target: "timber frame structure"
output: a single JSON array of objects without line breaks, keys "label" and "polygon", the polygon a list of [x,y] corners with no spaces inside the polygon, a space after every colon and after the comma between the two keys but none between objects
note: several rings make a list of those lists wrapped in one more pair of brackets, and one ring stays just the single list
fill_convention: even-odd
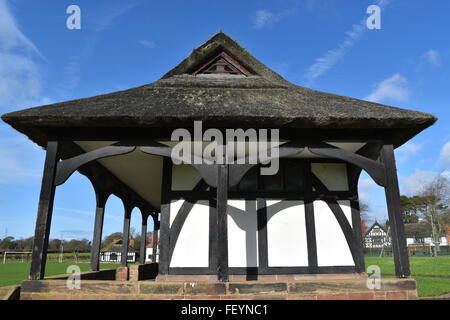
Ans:
[{"label": "timber frame structure", "polygon": [[[47,150],[36,222],[30,280],[44,279],[55,189],[77,171],[86,176],[95,188],[96,210],[90,269],[98,271],[101,240],[106,201],[111,194],[123,200],[124,209],[122,266],[126,266],[131,211],[138,207],[142,214],[142,234],[147,234],[147,220],[151,216],[156,230],[160,230],[159,274],[216,275],[219,281],[228,281],[230,274],[245,275],[344,273],[361,273],[365,272],[357,186],[362,169],[378,184],[385,189],[396,274],[400,278],[410,277],[410,270],[400,206],[400,198],[394,153],[394,149],[437,120],[434,116],[420,112],[400,109],[349,98],[321,93],[291,84],[263,65],[222,32],[197,49],[184,61],[155,84],[118,93],[25,110],[5,115],[1,118]],[[292,166],[302,178],[302,191],[261,189],[261,176],[255,177],[257,185],[253,191],[240,191],[238,185],[258,168],[261,164],[192,164],[198,178],[191,189],[181,191],[173,188],[174,181],[170,139],[174,128],[182,127],[192,131],[192,120],[202,120],[208,128],[277,128],[283,142],[279,147],[282,169]],[[304,209],[306,265],[270,265],[268,231],[268,217],[292,207]],[[207,201],[208,263],[200,267],[170,265],[181,233],[194,205]],[[256,251],[252,253],[257,264],[231,265],[229,247],[230,203],[234,198],[256,208]],[[341,265],[319,264],[316,219],[318,202],[325,203],[341,230],[353,263]],[[151,183],[160,189],[160,196],[149,196],[141,187],[143,182],[128,181],[115,169],[122,168],[109,160],[127,157],[138,157],[140,163],[148,157],[158,160],[160,180],[156,179]],[[334,164],[345,167],[347,190],[334,190],[311,169],[317,163],[326,165]],[[254,105],[249,105],[249,114],[242,108],[233,109],[233,89],[237,96],[246,90],[259,93]],[[179,199],[184,200],[174,218],[171,213],[172,204]],[[145,263],[146,237],[142,237],[140,263]],[[350,216],[342,209],[342,201],[349,202]],[[202,90],[214,92],[203,102]],[[238,103],[250,102],[256,98],[240,97]],[[109,104],[114,115],[101,113]],[[283,101],[273,95],[282,90]],[[264,102],[275,105],[269,112]],[[331,115],[324,122],[322,114]],[[208,102],[214,106],[209,111]],[[119,111],[119,103],[125,104]],[[311,107],[312,113],[304,111]]]}]

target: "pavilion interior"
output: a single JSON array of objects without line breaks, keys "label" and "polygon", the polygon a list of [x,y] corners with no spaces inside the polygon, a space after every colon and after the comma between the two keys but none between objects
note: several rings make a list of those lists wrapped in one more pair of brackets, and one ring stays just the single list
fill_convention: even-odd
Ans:
[{"label": "pavilion interior", "polygon": [[[161,197],[162,171],[163,163],[163,157],[146,154],[137,149],[128,154],[98,160],[98,162],[106,168],[118,178],[145,199],[157,209],[160,209]],[[174,165],[173,170],[173,176],[179,177],[172,180],[172,190],[191,190],[200,179],[200,176],[192,166],[188,165]],[[116,143],[112,141],[75,141],[84,151],[88,152]],[[327,142],[330,144],[348,151],[356,152],[363,147],[366,143],[346,142]],[[246,144],[241,146],[238,141],[237,146],[236,158],[241,158],[253,153],[256,149],[251,142],[241,142]],[[303,152],[289,158],[324,158],[313,154],[306,148]],[[169,146],[173,146],[178,142],[160,142]],[[203,150],[207,146],[216,142],[203,142]],[[200,156],[202,152],[192,152]],[[280,145],[285,142],[279,142]]]}]

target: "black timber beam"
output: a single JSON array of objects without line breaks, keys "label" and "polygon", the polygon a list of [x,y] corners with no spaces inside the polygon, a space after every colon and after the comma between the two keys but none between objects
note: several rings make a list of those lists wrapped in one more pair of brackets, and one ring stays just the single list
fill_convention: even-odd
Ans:
[{"label": "black timber beam", "polygon": [[32,280],[39,280],[44,279],[48,245],[49,239],[55,191],[55,187],[54,183],[55,179],[57,163],[59,159],[59,143],[56,141],[49,141],[47,147],[46,156],[39,200],[38,210],[35,229],[35,233],[33,243],[32,258],[29,279]]}]

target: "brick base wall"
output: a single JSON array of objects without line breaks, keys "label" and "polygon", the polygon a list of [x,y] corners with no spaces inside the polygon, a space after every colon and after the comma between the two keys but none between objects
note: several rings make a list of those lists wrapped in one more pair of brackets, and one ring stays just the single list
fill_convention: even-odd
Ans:
[{"label": "brick base wall", "polygon": [[9,286],[5,287],[0,287],[0,300],[19,300],[20,294],[20,286]]},{"label": "brick base wall", "polygon": [[116,271],[116,280],[121,281],[127,281],[129,278],[129,268],[127,267],[119,267]]},{"label": "brick base wall", "polygon": [[370,300],[410,300],[417,299],[416,284],[413,279],[387,279],[382,281],[380,290],[367,290],[365,279],[344,279],[342,280],[305,280],[283,281],[262,281],[230,282],[224,283],[215,281],[207,282],[193,282],[181,281],[177,282],[137,281],[94,281],[88,280],[82,281],[80,289],[68,290],[65,281],[57,280],[35,280],[22,282],[21,299],[26,300],[69,300],[134,299],[156,300],[161,299],[171,300],[176,299],[197,299],[220,300],[232,299],[249,300],[257,299],[272,300],[278,299],[287,300]]},{"label": "brick base wall", "polygon": [[156,263],[148,263],[150,264],[131,265],[129,268],[129,281],[150,280],[155,279],[155,278],[158,274],[158,264]]}]

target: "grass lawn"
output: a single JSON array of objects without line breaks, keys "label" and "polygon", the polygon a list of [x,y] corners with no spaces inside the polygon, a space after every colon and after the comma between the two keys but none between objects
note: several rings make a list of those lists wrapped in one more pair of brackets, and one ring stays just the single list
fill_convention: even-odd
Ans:
[{"label": "grass lawn", "polygon": [[[24,280],[28,279],[28,275],[30,267],[30,263],[12,262],[8,262],[5,264],[0,264],[0,286],[7,286],[20,284]],[[72,262],[66,262],[60,263],[52,261],[48,261],[46,265],[46,276],[49,276],[62,274],[66,274],[67,267],[76,263]],[[79,266],[82,272],[90,271],[90,263],[79,263],[75,265]],[[119,264],[104,263],[100,265],[100,269],[106,269],[115,268],[119,267]]]},{"label": "grass lawn", "polygon": [[439,296],[450,292],[450,279],[435,278],[427,277],[413,277],[416,281],[417,285],[418,297],[428,297]]},{"label": "grass lawn", "polygon": [[[443,256],[439,257],[411,257],[410,260],[411,272],[413,276],[435,276],[450,277],[450,256]],[[382,274],[391,275],[395,275],[394,263],[393,258],[389,258],[365,257],[366,267],[370,265],[379,265]]]},{"label": "grass lawn", "polygon": [[[446,256],[440,257],[411,257],[410,260],[411,273],[417,284],[418,297],[436,296],[450,293],[450,257]],[[392,258],[365,257],[366,267],[370,265],[377,265],[381,268],[381,273],[385,275],[392,276],[395,274],[394,262]],[[448,279],[442,278],[432,278],[435,277],[449,277]]]}]

